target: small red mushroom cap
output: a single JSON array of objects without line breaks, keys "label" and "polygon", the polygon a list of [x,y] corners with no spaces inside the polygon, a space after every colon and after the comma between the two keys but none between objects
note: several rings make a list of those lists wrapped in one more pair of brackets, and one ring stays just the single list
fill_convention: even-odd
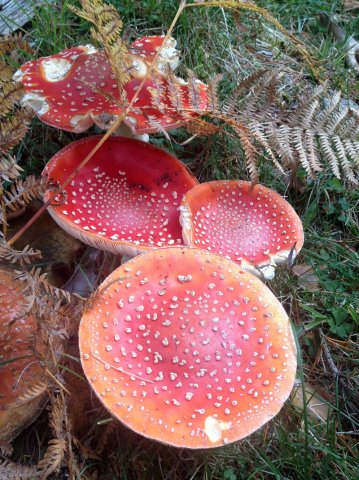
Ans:
[{"label": "small red mushroom cap", "polygon": [[[58,205],[50,206],[48,210],[58,224],[71,235],[94,247],[120,254],[135,255],[154,248],[183,244],[179,216],[179,208],[182,196],[198,182],[180,161],[168,153],[154,146],[137,140],[115,136],[108,139],[66,189],[66,198]],[[57,153],[46,166],[44,173],[60,184],[66,179],[68,175],[95,146],[101,137],[93,136],[74,142]],[[46,202],[52,191],[47,191],[44,196]]]},{"label": "small red mushroom cap", "polygon": [[180,219],[183,229],[183,237],[185,244],[205,249],[223,256],[240,264],[243,268],[267,279],[274,278],[275,266],[293,259],[303,246],[304,236],[301,220],[288,202],[276,192],[259,184],[252,186],[250,182],[234,181],[215,181],[201,184],[196,186],[186,194],[182,201]]},{"label": "small red mushroom cap", "polygon": [[237,264],[203,250],[187,247],[160,248],[134,258],[114,271],[99,288],[89,303],[80,324],[79,341],[81,360],[84,371],[93,389],[110,413],[129,427],[147,437],[179,447],[198,448],[215,447],[238,440],[252,433],[276,415],[289,395],[294,382],[296,367],[296,350],[290,325],[285,311],[271,292],[258,278],[242,270]]},{"label": "small red mushroom cap", "polygon": [[[54,55],[27,62],[14,74],[14,79],[22,83],[26,92],[21,104],[31,107],[43,122],[56,128],[78,133],[85,131],[95,123],[101,128],[109,129],[126,107],[121,99],[117,81],[105,52],[90,46],[81,46],[61,51]],[[168,68],[174,68],[178,62],[178,54],[175,48],[176,41],[170,38],[159,56],[154,68],[154,74],[149,76],[139,94],[132,109],[124,119],[124,123],[128,125],[134,134],[157,132],[176,128],[206,109],[207,105],[207,86],[201,82],[196,82],[196,112],[189,108],[192,89],[184,81],[173,76],[172,81],[168,81]],[[164,37],[144,37],[133,43],[125,59],[131,79],[123,87],[129,102],[133,98],[147,72],[154,55],[163,41]],[[172,100],[174,88],[179,101],[178,109]]]}]

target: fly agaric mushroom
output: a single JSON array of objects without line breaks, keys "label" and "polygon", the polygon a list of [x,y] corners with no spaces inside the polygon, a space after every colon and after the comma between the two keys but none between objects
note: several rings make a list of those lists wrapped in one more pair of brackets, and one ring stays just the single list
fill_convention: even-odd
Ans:
[{"label": "fly agaric mushroom", "polygon": [[267,279],[274,278],[276,265],[292,260],[301,249],[304,241],[303,228],[300,219],[290,204],[274,191],[259,184],[252,186],[250,182],[234,181],[214,181],[198,185],[185,194],[180,208],[181,212],[180,219],[183,229],[183,237],[185,244],[208,250],[223,256],[240,264],[244,269]]},{"label": "fly agaric mushroom", "polygon": [[284,309],[268,288],[257,278],[231,261],[203,250],[189,247],[173,247],[157,249],[132,259],[113,272],[97,290],[85,310],[80,324],[79,337],[81,361],[85,374],[98,397],[113,416],[140,434],[178,447],[199,448],[215,447],[238,440],[252,433],[276,415],[289,395],[295,379],[296,363],[296,351],[291,327]]},{"label": "fly agaric mushroom", "polygon": [[10,441],[22,429],[36,417],[43,407],[46,400],[46,384],[44,380],[44,369],[35,354],[36,349],[41,350],[38,346],[36,336],[37,326],[36,321],[32,315],[24,312],[24,290],[22,282],[14,278],[14,272],[1,267],[0,274],[0,402],[0,441]]},{"label": "fly agaric mushroom", "polygon": [[[56,222],[67,232],[91,246],[119,254],[132,255],[163,246],[183,244],[179,219],[179,205],[184,194],[198,182],[180,161],[168,153],[154,146],[137,140],[115,136],[109,138],[79,173],[67,188],[65,202],[51,206],[47,209]],[[72,143],[57,153],[46,166],[44,173],[60,184],[66,179],[68,175],[95,146],[99,140],[100,136],[93,136]],[[52,191],[46,191],[44,198],[46,202]]]},{"label": "fly agaric mushroom", "polygon": [[[109,129],[126,107],[121,101],[117,82],[105,52],[90,46],[80,46],[65,50],[54,55],[27,62],[14,74],[14,79],[22,83],[26,92],[22,100],[22,104],[32,108],[43,122],[60,129],[77,133],[85,131],[95,123],[102,129]],[[175,128],[199,114],[191,111],[191,100],[194,94],[193,90],[181,79],[168,74],[168,69],[175,68],[178,63],[178,53],[175,47],[176,41],[170,38],[158,57],[154,70],[146,81],[133,108],[124,119],[124,123],[130,128],[134,135],[161,131]],[[130,102],[144,77],[153,58],[165,38],[161,37],[143,37],[134,42],[127,55],[123,60],[128,69],[131,79],[123,88]],[[196,110],[205,110],[207,105],[207,86],[197,80],[195,84]]]}]

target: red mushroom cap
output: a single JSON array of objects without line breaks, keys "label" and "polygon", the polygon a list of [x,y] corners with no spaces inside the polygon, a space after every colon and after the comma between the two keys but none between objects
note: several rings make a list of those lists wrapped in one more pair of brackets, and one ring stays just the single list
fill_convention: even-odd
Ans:
[{"label": "red mushroom cap", "polygon": [[25,395],[44,379],[44,371],[42,366],[35,355],[36,343],[37,322],[31,314],[23,315],[24,303],[24,287],[22,282],[15,279],[13,271],[1,267],[0,272],[0,388],[0,410],[13,408],[25,404],[30,400]]},{"label": "red mushroom cap", "polygon": [[237,264],[203,250],[187,247],[160,248],[137,257],[122,265],[109,276],[94,295],[84,313],[79,329],[79,344],[83,369],[94,391],[109,411],[126,425],[142,435],[179,447],[200,448],[216,447],[242,438],[250,434],[276,415],[289,395],[294,382],[296,367],[296,350],[290,325],[284,309],[268,288],[256,277],[242,270]]},{"label": "red mushroom cap", "polygon": [[[13,78],[22,83],[26,92],[21,104],[31,107],[42,121],[57,128],[77,133],[85,131],[95,123],[101,128],[108,129],[123,111],[125,106],[121,102],[118,85],[110,64],[104,51],[98,51],[91,46],[78,46],[51,56],[28,62],[20,68]],[[191,90],[186,83],[174,76],[171,82],[166,79],[168,74],[166,66],[175,66],[177,54],[173,46],[164,48],[155,67],[155,72],[146,81],[130,113],[125,117],[124,122],[130,127],[134,134],[155,132],[176,128],[198,114],[190,109]],[[146,38],[152,38],[150,51],[143,51],[139,54],[129,53],[125,60],[128,65],[131,80],[123,86],[130,102],[147,72],[152,50],[158,48],[154,43],[156,37],[144,37],[146,43]],[[197,86],[197,103],[196,110],[205,110],[207,106],[207,88],[203,83],[198,81]],[[177,108],[172,103],[174,86],[178,86],[177,96],[182,100]],[[164,38],[159,37],[162,44]],[[168,42],[176,43],[173,39]],[[138,51],[136,47],[132,52]]]},{"label": "red mushroom cap", "polygon": [[[57,223],[70,234],[92,246],[115,253],[132,255],[163,246],[183,244],[179,216],[179,205],[184,194],[198,182],[181,162],[165,151],[146,143],[132,139],[114,136],[108,139],[66,189],[66,199],[61,205],[48,207],[49,212]],[[94,147],[101,137],[93,136],[74,142],[57,153],[46,166],[44,173],[61,184],[69,174]],[[48,200],[51,190],[45,193],[44,199]]]},{"label": "red mushroom cap", "polygon": [[234,181],[215,181],[201,184],[196,186],[186,194],[182,201],[181,208],[181,222],[183,229],[183,237],[185,244],[205,249],[223,256],[240,264],[243,268],[267,279],[274,278],[275,266],[294,258],[303,246],[304,237],[302,224],[299,217],[289,203],[276,192],[259,184],[252,186],[250,182]]},{"label": "red mushroom cap", "polygon": [[[149,66],[152,62],[154,57],[162,46],[165,36],[164,34],[160,36],[144,36],[137,39],[130,45],[129,49],[131,53],[141,57]],[[165,46],[161,50],[156,62],[156,68],[159,73],[166,74],[167,69],[169,66],[171,70],[175,70],[179,63],[179,53],[176,49],[177,41],[171,36],[166,42]]]}]

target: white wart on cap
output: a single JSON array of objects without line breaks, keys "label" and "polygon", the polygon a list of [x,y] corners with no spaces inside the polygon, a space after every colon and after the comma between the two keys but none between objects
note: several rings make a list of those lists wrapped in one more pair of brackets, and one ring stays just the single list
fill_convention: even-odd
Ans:
[{"label": "white wart on cap", "polygon": [[126,425],[144,436],[178,447],[199,448],[217,447],[243,438],[255,431],[277,414],[292,389],[296,368],[296,351],[288,318],[282,306],[266,286],[256,277],[242,270],[237,264],[203,250],[186,247],[174,247],[155,250],[135,258],[115,270],[100,287],[85,310],[80,326],[79,341],[82,366],[93,389],[110,413]]},{"label": "white wart on cap", "polygon": [[182,200],[180,220],[183,228],[183,237],[185,244],[213,252],[239,263],[244,269],[266,279],[273,279],[277,265],[294,259],[303,246],[304,237],[302,224],[300,219],[290,204],[276,192],[259,184],[252,186],[250,182],[231,180],[226,181],[214,181],[198,185],[188,192]]}]

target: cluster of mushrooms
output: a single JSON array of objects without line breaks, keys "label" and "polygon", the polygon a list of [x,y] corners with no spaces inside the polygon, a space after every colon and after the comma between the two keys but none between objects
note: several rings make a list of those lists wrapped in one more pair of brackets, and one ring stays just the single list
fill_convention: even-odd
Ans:
[{"label": "cluster of mushrooms", "polygon": [[[113,416],[142,435],[177,447],[200,448],[217,447],[246,437],[276,415],[290,394],[296,374],[296,348],[290,324],[285,310],[262,280],[273,278],[276,265],[294,258],[303,245],[303,230],[300,220],[291,206],[277,193],[261,185],[242,181],[216,181],[200,184],[179,160],[159,148],[134,138],[112,136],[102,145],[62,194],[61,201],[51,205],[48,210],[56,222],[70,234],[87,244],[113,253],[132,257],[113,272],[96,291],[84,311],[79,330],[80,356],[84,372],[94,392]],[[87,46],[64,51],[56,55],[25,64],[15,76],[26,88],[24,103],[31,105],[44,122],[69,131],[82,132],[94,123],[108,129],[122,112],[118,102],[112,102],[110,96],[118,91],[104,53]],[[166,73],[177,66],[179,55],[171,38],[158,58],[156,79],[149,78],[125,122],[135,134],[151,133],[156,123],[164,130],[183,124],[192,116],[187,110],[182,115],[166,109],[166,99],[169,95]],[[98,142],[101,136],[91,136],[72,143],[56,154],[45,167],[44,174],[61,184]],[[162,42],[164,37],[142,37],[132,44],[128,61],[132,63],[135,72],[125,89],[130,99]],[[183,80],[177,79],[185,104],[188,86]],[[206,108],[206,86],[198,81],[198,93],[203,92],[203,110]],[[160,110],[155,109],[154,95],[162,106]],[[53,192],[47,191],[44,198],[45,202]]]}]

